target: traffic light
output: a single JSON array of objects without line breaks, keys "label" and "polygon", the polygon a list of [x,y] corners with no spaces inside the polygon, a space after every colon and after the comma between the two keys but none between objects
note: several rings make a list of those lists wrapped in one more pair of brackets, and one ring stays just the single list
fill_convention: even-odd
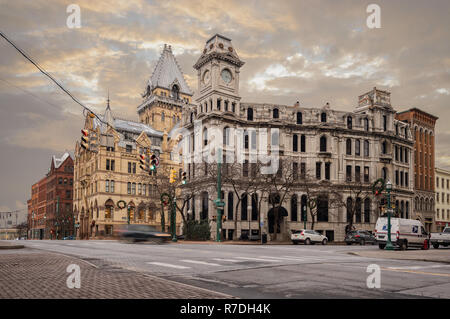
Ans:
[{"label": "traffic light", "polygon": [[187,183],[187,176],[186,172],[183,172],[182,175],[182,183],[183,185]]},{"label": "traffic light", "polygon": [[177,171],[175,169],[171,169],[170,172],[170,176],[169,183],[175,183],[177,178]]},{"label": "traffic light", "polygon": [[145,163],[146,156],[144,154],[140,154],[139,156],[140,160],[140,167],[142,170],[146,170],[146,161]]},{"label": "traffic light", "polygon": [[86,150],[89,150],[89,131],[86,129],[82,129],[81,131],[82,135],[81,140],[81,147]]},{"label": "traffic light", "polygon": [[151,160],[150,169],[152,171],[154,171],[156,168],[157,163],[157,159],[156,155],[153,154],[150,159]]}]

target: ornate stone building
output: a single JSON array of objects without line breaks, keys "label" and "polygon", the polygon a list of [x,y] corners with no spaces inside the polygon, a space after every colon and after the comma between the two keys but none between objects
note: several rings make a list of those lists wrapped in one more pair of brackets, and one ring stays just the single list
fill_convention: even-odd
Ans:
[{"label": "ornate stone building", "polygon": [[[242,102],[239,92],[239,80],[240,68],[245,64],[240,59],[230,39],[217,34],[207,41],[202,53],[194,67],[197,71],[198,89],[196,96],[196,105],[188,105],[183,108],[182,126],[187,132],[187,142],[183,143],[184,168],[189,178],[187,186],[201,184],[202,193],[195,196],[187,209],[188,215],[196,219],[206,218],[210,220],[212,238],[216,236],[216,207],[211,199],[217,197],[216,182],[202,178],[204,163],[194,160],[194,154],[202,151],[209,143],[211,131],[220,132],[220,146],[226,155],[232,147],[239,147],[235,152],[243,156],[242,181],[249,177],[245,167],[253,151],[258,152],[266,145],[271,155],[274,150],[273,145],[278,145],[279,161],[292,163],[292,170],[303,176],[311,170],[315,185],[325,185],[329,189],[339,189],[345,198],[349,193],[350,182],[357,180],[368,191],[375,180],[382,178],[393,181],[393,202],[398,202],[397,211],[400,216],[410,218],[414,186],[413,181],[413,139],[409,124],[394,119],[396,112],[390,102],[390,93],[376,88],[360,96],[353,112],[335,110],[327,103],[322,107],[310,108],[304,107],[297,102],[293,105]],[[260,214],[255,213],[254,201],[246,194],[241,194],[242,204],[236,212],[235,205],[238,199],[231,186],[225,183],[222,187],[226,219],[222,227],[223,238],[232,239],[248,233],[258,234],[261,224],[261,232],[269,234],[269,241],[274,231],[274,222],[280,225],[281,240],[289,238],[290,230],[304,228],[303,213],[308,198],[299,177],[282,204],[286,213],[280,215],[276,221],[267,201],[263,202]],[[343,207],[330,207],[326,191],[318,204],[319,210],[315,229],[327,235],[330,240],[343,240],[347,223],[347,213]],[[356,228],[373,230],[380,211],[377,200],[372,196],[360,203],[358,214],[353,217]],[[262,129],[267,129],[269,135],[257,134]],[[309,212],[307,218],[307,227],[311,226]],[[269,132],[276,129],[280,132],[275,135]],[[244,135],[236,134],[240,129]]]},{"label": "ornate stone building", "polygon": [[[108,102],[105,112],[99,119],[86,116],[84,128],[98,135],[98,148],[96,152],[85,151],[77,141],[75,149],[74,196],[74,211],[77,217],[78,229],[77,238],[85,238],[111,236],[114,230],[114,226],[127,223],[130,215],[130,224],[148,224],[161,227],[161,209],[164,213],[165,225],[168,225],[168,211],[162,207],[158,192],[147,171],[140,169],[139,154],[156,154],[160,162],[157,172],[167,171],[164,168],[180,170],[180,161],[176,154],[170,154],[177,141],[171,139],[172,132],[179,124],[182,106],[190,104],[192,94],[172,53],[170,46],[165,45],[161,56],[145,89],[142,104],[137,107],[139,122],[121,119],[114,116]],[[177,215],[177,225],[179,233],[181,218]]]}]

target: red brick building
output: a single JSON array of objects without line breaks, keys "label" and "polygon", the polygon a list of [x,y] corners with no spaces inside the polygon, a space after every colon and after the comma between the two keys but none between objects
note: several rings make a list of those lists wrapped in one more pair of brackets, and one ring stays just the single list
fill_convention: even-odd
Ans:
[{"label": "red brick building", "polygon": [[432,115],[417,108],[413,108],[406,111],[400,112],[395,115],[397,119],[409,124],[415,140],[414,149],[414,188],[415,192],[413,210],[415,218],[421,220],[428,231],[433,231],[435,212],[435,188],[434,184],[435,176],[435,124],[438,117]]},{"label": "red brick building", "polygon": [[53,155],[49,171],[46,176],[32,186],[31,191],[31,198],[28,209],[30,216],[28,217],[30,230],[29,238],[34,239],[61,239],[74,234],[74,222],[72,210],[73,194],[73,160],[67,151],[60,159]]}]

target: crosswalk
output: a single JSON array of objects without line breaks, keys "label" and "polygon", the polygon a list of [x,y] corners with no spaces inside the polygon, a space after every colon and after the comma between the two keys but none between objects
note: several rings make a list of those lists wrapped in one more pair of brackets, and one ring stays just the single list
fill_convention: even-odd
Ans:
[{"label": "crosswalk", "polygon": [[221,267],[225,268],[248,267],[266,265],[293,265],[297,264],[337,262],[352,261],[361,259],[361,257],[344,255],[326,256],[313,256],[309,255],[303,256],[291,256],[287,255],[281,256],[275,256],[260,255],[256,256],[250,256],[215,257],[196,259],[177,259],[163,262],[155,261],[149,261],[145,263],[156,271],[161,272],[173,270],[198,270],[213,271],[218,269]]}]

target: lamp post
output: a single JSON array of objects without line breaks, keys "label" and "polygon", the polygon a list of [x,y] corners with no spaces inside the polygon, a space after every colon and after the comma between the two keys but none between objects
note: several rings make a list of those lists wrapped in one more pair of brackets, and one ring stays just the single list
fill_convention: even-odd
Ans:
[{"label": "lamp post", "polygon": [[222,154],[222,150],[223,149],[219,148],[218,153],[218,157],[217,184],[217,199],[214,201],[216,205],[217,209],[217,221],[216,240],[217,242],[221,242],[222,220],[223,208],[225,204],[222,200],[221,181],[221,174]]},{"label": "lamp post", "polygon": [[171,203],[171,216],[172,234],[172,242],[177,242],[176,229],[176,197],[173,197]]},{"label": "lamp post", "polygon": [[307,227],[307,222],[306,217],[307,217],[306,215],[307,211],[307,207],[305,204],[303,207],[303,213],[302,211],[303,215],[304,225],[304,229],[308,228]]},{"label": "lamp post", "polygon": [[130,224],[130,211],[131,207],[129,204],[127,207],[127,224]]},{"label": "lamp post", "polygon": [[385,250],[394,250],[391,239],[391,196],[392,184],[390,180],[388,180],[386,184],[387,197],[388,205],[388,211],[387,209],[388,217],[388,223],[387,227],[388,237],[387,243],[385,247]]}]

